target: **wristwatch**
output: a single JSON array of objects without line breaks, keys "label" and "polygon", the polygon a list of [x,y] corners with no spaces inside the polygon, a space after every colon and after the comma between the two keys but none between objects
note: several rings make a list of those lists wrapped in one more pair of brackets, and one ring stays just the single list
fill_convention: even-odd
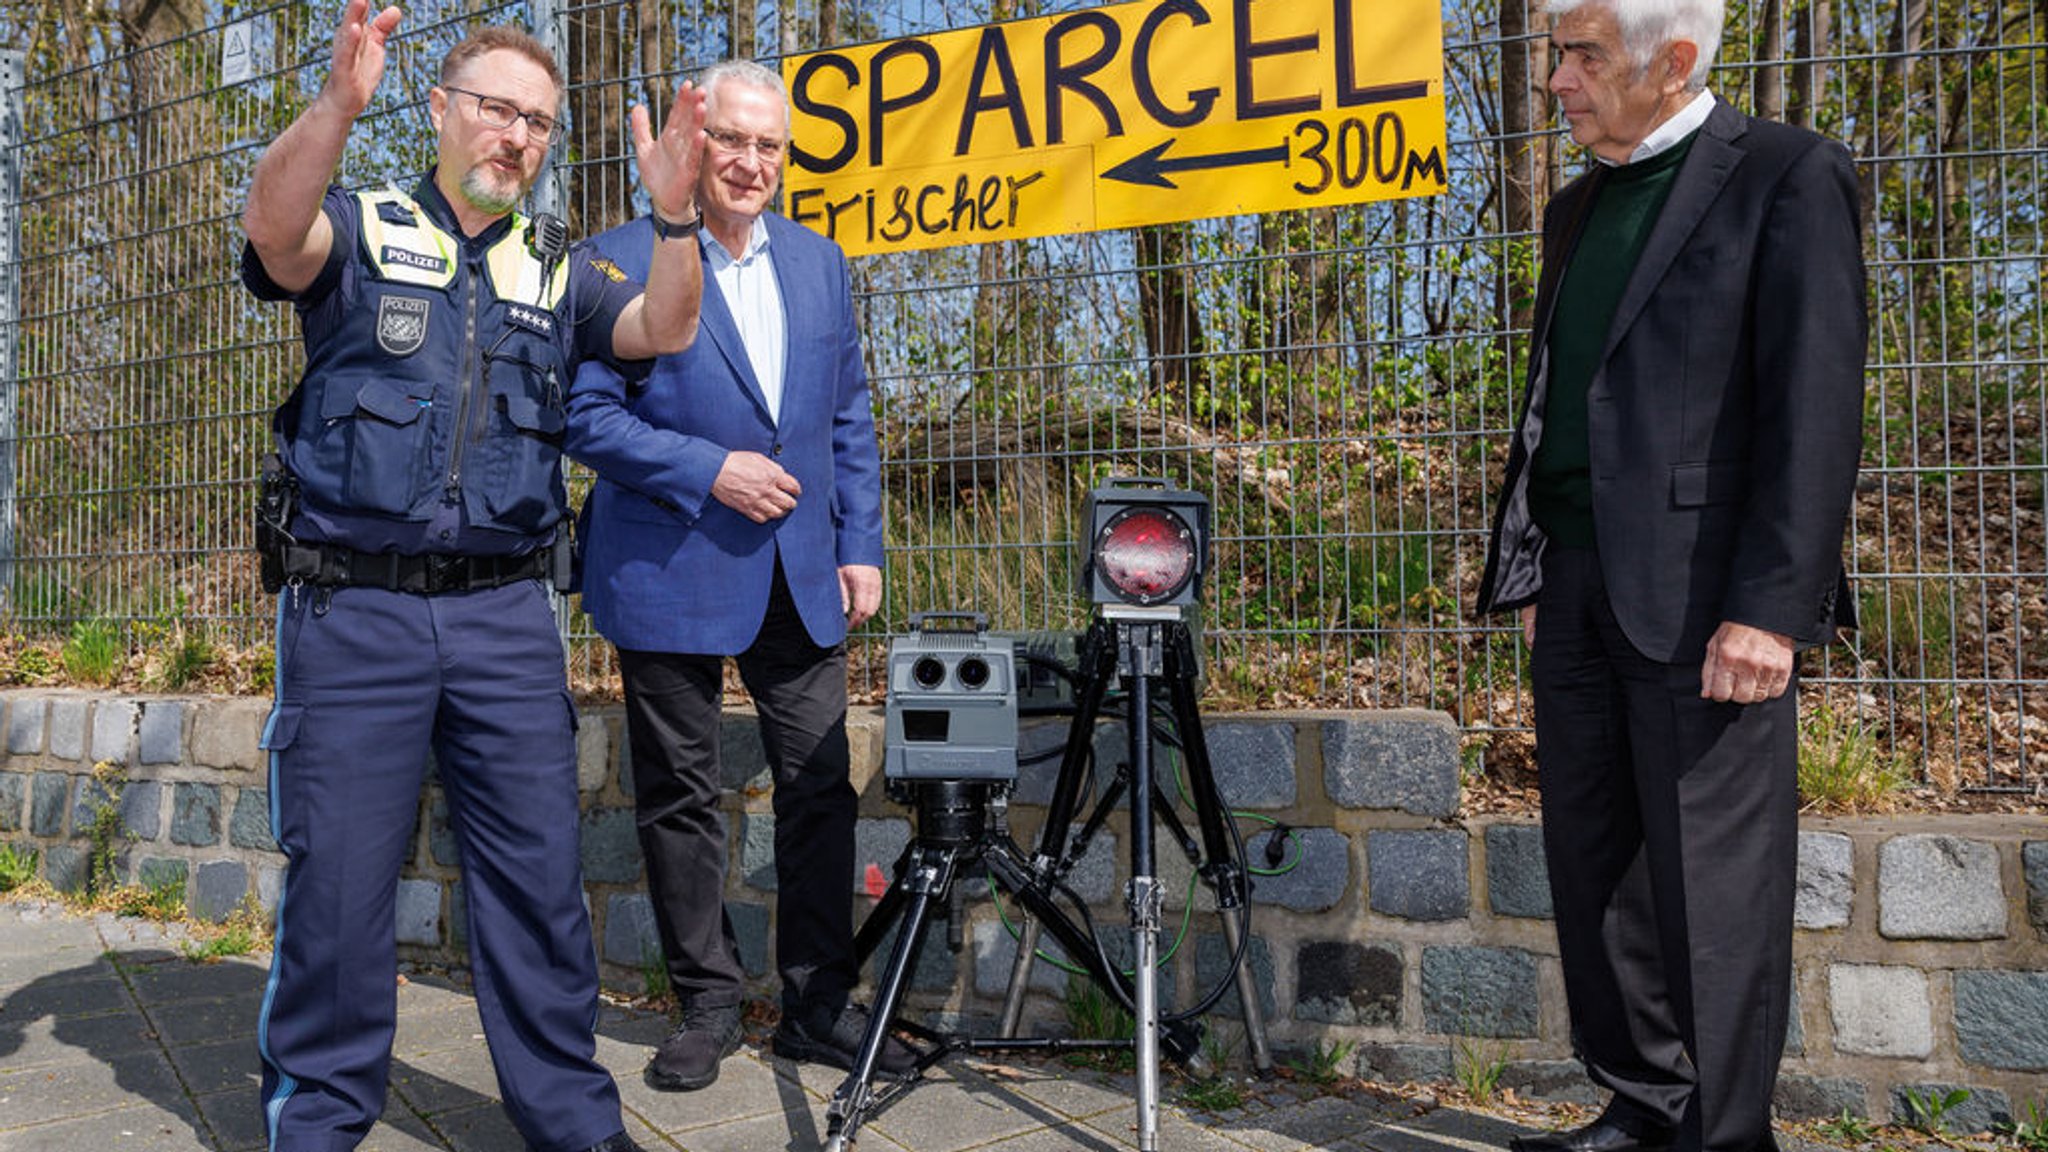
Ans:
[{"label": "wristwatch", "polygon": [[663,218],[659,212],[651,212],[650,217],[656,237],[660,240],[666,240],[691,237],[697,234],[702,227],[703,215],[700,207],[691,219],[685,222],[673,223]]}]

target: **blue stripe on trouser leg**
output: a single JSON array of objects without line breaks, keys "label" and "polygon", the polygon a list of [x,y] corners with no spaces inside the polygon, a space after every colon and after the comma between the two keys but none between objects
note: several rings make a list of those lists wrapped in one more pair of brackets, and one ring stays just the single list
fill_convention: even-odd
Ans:
[{"label": "blue stripe on trouser leg", "polygon": [[541,586],[529,581],[494,590],[424,597],[362,589],[337,590],[325,614],[310,610],[318,595],[304,590],[280,617],[278,703],[273,719],[275,828],[292,861],[280,907],[280,934],[265,1017],[265,1092],[274,1149],[352,1148],[382,1109],[395,1011],[394,887],[410,845],[427,748],[433,743],[463,859],[477,1000],[508,1112],[528,1142],[541,1152],[586,1148],[621,1128],[616,1087],[594,1059],[595,960],[581,886],[573,727],[559,638]]},{"label": "blue stripe on trouser leg", "polygon": [[531,580],[494,591],[434,597],[431,611],[441,643],[442,706],[435,752],[462,858],[472,964],[478,1004],[508,1112],[530,1145],[541,1152],[586,1148],[621,1130],[618,1094],[610,1074],[596,1063],[591,1028],[597,1009],[596,959],[583,897],[573,711],[567,693],[560,637],[543,588]]},{"label": "blue stripe on trouser leg", "polygon": [[268,736],[274,763],[273,832],[289,859],[279,907],[279,931],[261,1028],[265,1061],[263,1089],[272,1149],[350,1149],[383,1112],[395,1014],[395,884],[410,847],[440,682],[433,633],[422,598],[368,589],[302,590],[285,595],[278,634],[277,704]]}]

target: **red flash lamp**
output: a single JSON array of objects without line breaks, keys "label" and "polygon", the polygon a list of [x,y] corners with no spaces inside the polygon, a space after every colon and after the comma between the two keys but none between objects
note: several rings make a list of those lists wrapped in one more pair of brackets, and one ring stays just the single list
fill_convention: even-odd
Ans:
[{"label": "red flash lamp", "polygon": [[1098,605],[1177,606],[1198,601],[1201,575],[1206,566],[1210,508],[1206,496],[1172,488],[1164,479],[1145,477],[1112,477],[1089,494],[1081,517],[1086,530],[1081,549],[1080,580],[1081,592]]}]

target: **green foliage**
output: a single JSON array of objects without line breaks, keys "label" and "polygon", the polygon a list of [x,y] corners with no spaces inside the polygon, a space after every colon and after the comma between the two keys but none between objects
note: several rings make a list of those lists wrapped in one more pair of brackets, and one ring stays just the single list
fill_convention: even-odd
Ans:
[{"label": "green foliage", "polygon": [[1475,1103],[1483,1105],[1492,1100],[1507,1066],[1507,1053],[1505,1044],[1497,1042],[1488,1043],[1469,1037],[1459,1037],[1454,1046],[1454,1077]]},{"label": "green foliage", "polygon": [[198,631],[188,631],[181,625],[175,625],[166,632],[148,654],[144,684],[154,690],[172,692],[180,691],[192,685],[211,667],[216,657],[215,648]]},{"label": "green foliage", "polygon": [[1243,1088],[1228,1075],[1218,1075],[1192,1082],[1184,1086],[1181,1092],[1181,1099],[1189,1105],[1211,1112],[1225,1112],[1239,1108],[1244,1104],[1246,1097]]},{"label": "green foliage", "polygon": [[240,907],[218,924],[194,924],[191,937],[181,945],[181,950],[188,960],[204,963],[230,957],[247,955],[268,948],[270,939],[268,923],[263,913],[250,898],[245,897]]},{"label": "green foliage", "polygon": [[75,622],[60,657],[66,675],[79,684],[104,687],[113,683],[126,659],[126,647],[116,626],[106,619],[97,617]]},{"label": "green foliage", "polygon": [[188,914],[186,899],[186,879],[179,874],[149,881],[139,885],[129,885],[118,888],[109,893],[107,902],[118,915],[140,917],[161,922],[183,921]]},{"label": "green foliage", "polygon": [[24,644],[16,649],[9,679],[17,682],[32,685],[47,682],[59,672],[60,664],[48,651],[40,647]]},{"label": "green foliage", "polygon": [[120,887],[118,855],[127,838],[118,808],[127,780],[119,765],[110,759],[97,762],[91,773],[92,790],[88,802],[90,813],[86,834],[90,862],[85,891],[88,900],[112,894]]},{"label": "green foliage", "polygon": [[640,966],[644,996],[650,999],[657,999],[667,996],[671,990],[670,978],[663,953],[659,945],[643,941]]},{"label": "green foliage", "polygon": [[1318,1040],[1311,1048],[1288,1060],[1288,1066],[1300,1077],[1314,1084],[1328,1086],[1347,1076],[1344,1066],[1356,1048],[1355,1042],[1345,1041],[1325,1042]]},{"label": "green foliage", "polygon": [[1929,1135],[1941,1135],[1947,1132],[1950,1112],[1968,1100],[1972,1094],[1965,1088],[1955,1088],[1941,1094],[1932,1089],[1924,1093],[1908,1087],[1903,1093],[1907,1114],[1903,1119],[1908,1127]]},{"label": "green foliage", "polygon": [[[1069,975],[1062,1007],[1069,1032],[1075,1040],[1128,1040],[1135,1036],[1135,1020],[1131,1013],[1085,975]],[[1074,1065],[1096,1064],[1115,1070],[1127,1070],[1135,1066],[1135,1053],[1129,1048],[1070,1053],[1065,1060]]]},{"label": "green foliage", "polygon": [[1801,718],[1798,757],[1798,790],[1804,805],[1811,810],[1854,812],[1883,811],[1910,780],[1898,761],[1854,715],[1825,700]]},{"label": "green foliage", "polygon": [[1869,1143],[1877,1137],[1878,1126],[1866,1118],[1856,1116],[1845,1107],[1838,1117],[1820,1122],[1816,1127],[1824,1135],[1841,1142],[1855,1144]]},{"label": "green foliage", "polygon": [[2041,1102],[2027,1101],[2020,1110],[2021,1114],[2010,1122],[1999,1126],[1998,1133],[2027,1152],[2048,1152],[2048,1106]]},{"label": "green foliage", "polygon": [[0,892],[10,892],[27,884],[35,879],[39,860],[39,851],[32,846],[9,844],[0,846]]}]

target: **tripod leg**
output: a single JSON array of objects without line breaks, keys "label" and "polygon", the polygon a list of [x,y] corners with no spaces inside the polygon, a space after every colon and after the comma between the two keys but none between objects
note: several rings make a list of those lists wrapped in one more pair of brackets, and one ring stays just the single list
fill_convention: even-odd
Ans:
[{"label": "tripod leg", "polygon": [[873,1072],[929,925],[928,916],[933,900],[944,899],[953,875],[958,851],[951,847],[915,849],[899,885],[909,894],[903,906],[901,929],[892,949],[887,969],[880,976],[871,1015],[849,1075],[836,1092],[827,1108],[828,1128],[825,1152],[843,1152],[852,1144],[872,1102]]},{"label": "tripod leg", "polygon": [[1042,930],[1037,918],[1025,914],[999,1027],[998,1035],[1004,1038],[1015,1037],[1020,1026],[1023,1006]]},{"label": "tripod leg", "polygon": [[1150,728],[1150,684],[1157,671],[1158,625],[1151,623],[1129,624],[1123,659],[1129,674],[1129,741],[1132,776],[1130,796],[1131,879],[1129,886],[1129,906],[1133,944],[1137,1096],[1137,1141],[1140,1152],[1157,1151],[1159,1030],[1156,963],[1161,900],[1156,874],[1152,802],[1155,789]]},{"label": "tripod leg", "polygon": [[[1208,862],[1202,873],[1213,889],[1229,952],[1237,956],[1249,922],[1249,881],[1226,822],[1227,811],[1217,786],[1193,687],[1196,661],[1190,631],[1179,621],[1170,625],[1163,655],[1170,700],[1189,778],[1189,787],[1202,833],[1204,854]],[[1252,1064],[1261,1075],[1274,1071],[1256,979],[1245,964],[1235,974]]]}]

